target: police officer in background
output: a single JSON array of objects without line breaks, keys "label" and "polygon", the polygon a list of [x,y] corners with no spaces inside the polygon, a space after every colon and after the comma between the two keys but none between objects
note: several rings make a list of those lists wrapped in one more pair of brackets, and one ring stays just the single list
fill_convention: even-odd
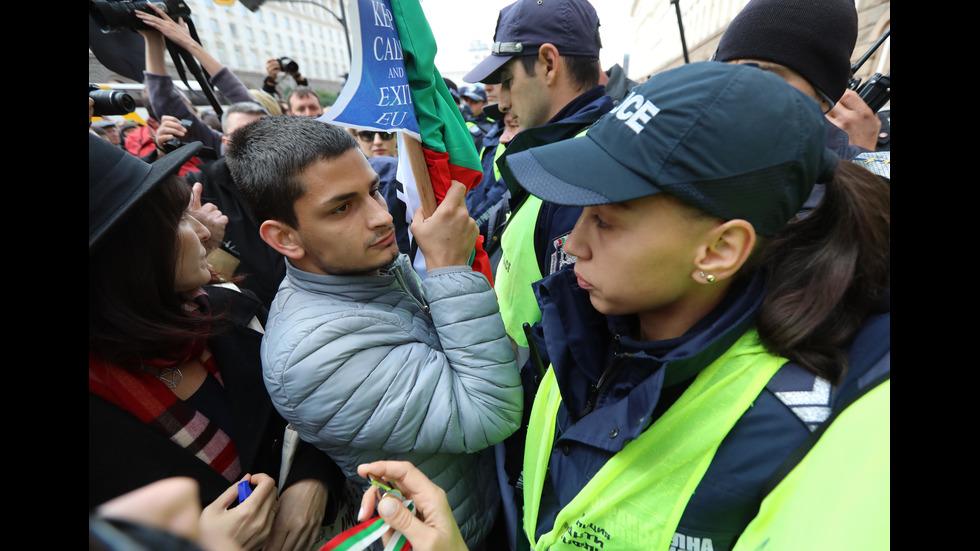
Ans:
[{"label": "police officer in background", "polygon": [[461,109],[466,125],[474,139],[474,142],[478,152],[483,150],[483,139],[488,133],[494,129],[495,124],[484,112],[484,108],[488,102],[486,91],[482,88],[477,86],[473,86],[466,89],[461,95],[460,101],[464,104],[465,108]]}]

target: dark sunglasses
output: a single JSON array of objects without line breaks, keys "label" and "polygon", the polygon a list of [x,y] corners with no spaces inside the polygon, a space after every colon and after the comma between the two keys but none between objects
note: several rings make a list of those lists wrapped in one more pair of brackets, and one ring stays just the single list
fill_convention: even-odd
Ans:
[{"label": "dark sunglasses", "polygon": [[357,132],[357,137],[362,141],[368,143],[373,142],[375,134],[379,134],[383,141],[388,141],[394,138],[395,134],[391,132],[363,131]]}]

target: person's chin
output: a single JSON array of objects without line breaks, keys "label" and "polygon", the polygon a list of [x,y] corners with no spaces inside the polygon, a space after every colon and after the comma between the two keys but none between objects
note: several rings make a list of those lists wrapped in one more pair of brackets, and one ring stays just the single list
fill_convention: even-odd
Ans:
[{"label": "person's chin", "polygon": [[386,258],[378,267],[379,269],[386,267],[396,260],[400,253],[397,246],[397,242],[393,238],[392,242],[383,247],[378,251],[381,258]]},{"label": "person's chin", "polygon": [[374,272],[388,268],[398,258],[399,254],[397,247],[394,247],[389,256],[388,259],[382,262],[368,270],[364,271],[366,273]]}]

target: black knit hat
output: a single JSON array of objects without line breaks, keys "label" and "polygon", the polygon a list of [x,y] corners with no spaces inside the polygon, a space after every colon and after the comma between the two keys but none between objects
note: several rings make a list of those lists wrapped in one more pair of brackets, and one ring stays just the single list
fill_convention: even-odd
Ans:
[{"label": "black knit hat", "polygon": [[721,39],[714,57],[717,62],[741,59],[756,59],[774,62],[785,66],[802,76],[833,104],[843,95],[850,81],[850,59],[856,44],[858,20],[854,0],[751,0],[731,22]]}]

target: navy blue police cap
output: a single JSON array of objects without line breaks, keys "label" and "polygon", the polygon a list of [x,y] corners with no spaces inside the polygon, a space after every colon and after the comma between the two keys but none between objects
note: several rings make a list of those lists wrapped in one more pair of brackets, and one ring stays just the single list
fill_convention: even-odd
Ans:
[{"label": "navy blue police cap", "polygon": [[828,181],[840,160],[826,145],[826,121],[819,104],[775,75],[753,66],[708,61],[688,64],[653,75],[590,128],[584,136],[534,148],[509,156],[506,162],[520,184],[536,197],[560,205],[585,206],[623,202],[663,192],[724,220],[739,219],[750,221],[759,235],[774,236],[796,214],[807,199],[815,183]]},{"label": "navy blue police cap", "polygon": [[599,60],[600,43],[598,33],[599,19],[595,9],[587,0],[519,0],[500,10],[496,26],[491,54],[480,63],[462,79],[467,82],[483,82],[487,84],[498,84],[500,80],[497,70],[515,56],[536,55],[541,45],[551,42],[558,50],[560,55],[571,56],[584,56]]}]

